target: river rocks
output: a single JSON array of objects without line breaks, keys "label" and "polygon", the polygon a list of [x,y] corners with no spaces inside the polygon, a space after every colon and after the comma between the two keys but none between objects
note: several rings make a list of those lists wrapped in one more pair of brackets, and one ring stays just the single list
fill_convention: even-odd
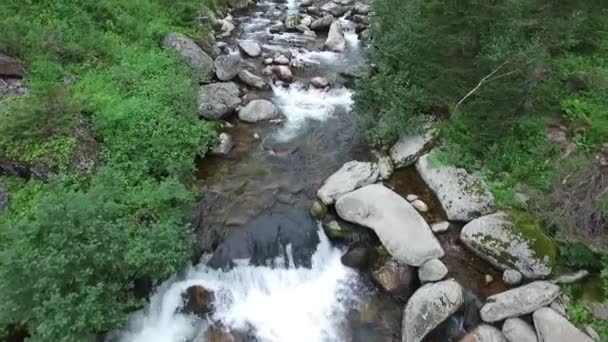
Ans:
[{"label": "river rocks", "polygon": [[337,171],[329,177],[318,191],[317,195],[321,201],[327,205],[334,203],[341,196],[359,188],[376,182],[378,178],[379,174],[378,168],[375,164],[367,162],[351,161],[346,163]]},{"label": "river rocks", "polygon": [[218,142],[216,146],[211,150],[211,154],[216,155],[228,155],[229,153],[232,149],[234,145],[233,137],[226,133],[221,133],[218,138]]},{"label": "river rocks", "polygon": [[[412,266],[419,266],[428,260],[442,257],[444,252],[426,222],[414,208],[404,199],[394,192],[380,184],[373,184],[354,191],[339,198],[335,205],[337,213],[343,219],[373,229],[386,249],[396,260]],[[348,182],[349,185],[360,185],[361,183]],[[340,193],[346,187],[338,187]]]},{"label": "river rocks", "polygon": [[450,221],[460,221],[467,222],[477,217],[489,214],[495,211],[494,197],[493,196],[480,176],[468,174],[465,170],[456,168],[452,166],[437,166],[431,160],[431,154],[427,154],[419,158],[416,167],[421,177],[437,196]]},{"label": "river rocks", "polygon": [[445,232],[449,229],[450,223],[446,221],[442,221],[442,222],[435,223],[431,225],[431,229],[434,233],[439,234]]},{"label": "river rocks", "polygon": [[438,259],[431,259],[423,264],[418,270],[418,276],[421,282],[425,283],[426,282],[433,282],[438,281],[442,279],[447,275],[448,271],[447,267]]},{"label": "river rocks", "polygon": [[346,8],[333,2],[329,2],[321,6],[320,9],[325,12],[331,13],[334,17],[339,17],[343,15],[347,12]]},{"label": "river rocks", "polygon": [[278,111],[275,105],[271,102],[267,100],[259,99],[261,100],[254,100],[250,102],[244,107],[239,110],[238,115],[239,119],[242,121],[253,123],[255,122],[274,119],[278,117],[279,115]]},{"label": "river rocks", "polygon": [[23,78],[25,75],[25,69],[21,63],[17,60],[11,57],[1,54],[0,55],[0,76],[4,77],[17,78]]},{"label": "river rocks", "polygon": [[495,266],[502,270],[511,269],[517,270],[525,277],[533,279],[542,278],[550,275],[555,258],[556,248],[554,242],[544,235],[541,228],[527,223],[525,228],[513,224],[506,213],[499,212],[494,214],[481,217],[470,222],[461,230],[460,239],[465,245],[475,253]]},{"label": "river rocks", "polygon": [[269,27],[269,33],[274,34],[280,33],[286,30],[286,29],[285,25],[281,22],[273,25]]},{"label": "river rocks", "polygon": [[247,56],[255,58],[260,56],[262,52],[261,48],[257,42],[250,40],[243,40],[238,43],[240,50],[244,52]]},{"label": "river rocks", "polygon": [[256,75],[245,69],[242,70],[238,72],[238,74],[239,79],[245,84],[258,89],[266,89],[269,87],[267,83],[260,77]]},{"label": "river rocks", "polygon": [[290,63],[290,59],[284,55],[279,55],[274,59],[274,63],[276,64],[283,65],[287,65]]},{"label": "river rocks", "polygon": [[417,195],[413,194],[409,194],[406,196],[406,200],[409,202],[412,202],[418,199],[419,197]]},{"label": "river rocks", "polygon": [[327,213],[327,207],[322,202],[318,201],[314,201],[310,209],[310,214],[314,219],[321,220]]},{"label": "river rocks", "polygon": [[321,88],[321,89],[329,86],[329,81],[326,79],[322,77],[315,77],[310,80],[310,84],[314,87],[317,88]]},{"label": "river rocks", "polygon": [[202,82],[207,82],[212,79],[214,72],[214,61],[208,54],[191,39],[181,34],[173,32],[168,34],[163,38],[162,43],[163,47],[169,49],[173,50],[181,56],[191,68],[196,78]]},{"label": "river rocks", "polygon": [[201,116],[207,119],[214,120],[220,119],[232,113],[240,103],[239,92],[238,86],[232,82],[222,82],[218,83],[214,83],[201,86],[198,98],[198,111]]},{"label": "river rocks", "polygon": [[371,274],[374,281],[384,291],[406,302],[416,290],[419,284],[415,269],[412,267],[401,263],[393,259],[388,259],[373,270]]},{"label": "river rocks", "polygon": [[349,247],[348,251],[341,257],[341,261],[343,265],[356,269],[362,270],[366,270],[373,261],[376,254],[372,247],[365,243],[355,243]]},{"label": "river rocks", "polygon": [[518,285],[522,280],[522,274],[516,270],[510,269],[508,269],[503,272],[503,281],[505,284],[512,285]]},{"label": "river rocks", "polygon": [[236,77],[241,69],[242,60],[240,56],[236,54],[232,54],[228,55],[222,55],[217,58],[214,63],[216,70],[216,75],[219,80],[224,81],[229,81]]},{"label": "river rocks", "polygon": [[4,209],[8,204],[9,199],[8,192],[2,183],[0,183],[0,210]]},{"label": "river rocks", "polygon": [[523,320],[519,318],[510,318],[504,321],[502,328],[502,332],[508,342],[538,342],[535,330],[532,326]]},{"label": "river rocks", "polygon": [[214,294],[210,291],[201,286],[195,285],[188,288],[182,297],[184,301],[183,311],[186,313],[202,316],[209,313],[213,310]]},{"label": "river rocks", "polygon": [[328,50],[336,52],[343,52],[346,47],[346,42],[342,28],[342,27],[339,21],[334,21],[331,25],[329,31],[327,39],[325,43],[325,46]]},{"label": "river rocks", "polygon": [[413,201],[412,200],[411,204],[415,209],[423,213],[428,212],[429,208],[427,204],[421,200],[419,199],[417,199]]},{"label": "river rocks", "polygon": [[227,0],[227,4],[232,8],[236,10],[244,9],[246,8],[254,2],[251,0]]},{"label": "river rocks", "polygon": [[353,8],[353,13],[362,15],[366,15],[370,13],[371,11],[371,6],[365,4],[357,3]]},{"label": "river rocks", "polygon": [[403,316],[402,333],[402,342],[420,342],[433,329],[457,311],[464,304],[464,296],[462,287],[455,280],[451,279],[445,281],[424,285],[415,292],[409,300],[405,308]]},{"label": "river rocks", "polygon": [[379,157],[377,162],[379,173],[379,180],[386,180],[390,178],[394,171],[394,167],[390,157],[386,156],[382,156],[380,157]]},{"label": "river rocks", "polygon": [[315,31],[325,31],[329,30],[329,29],[332,24],[335,18],[331,15],[325,15],[323,17],[313,21],[310,26],[311,29]]},{"label": "river rocks", "polygon": [[508,342],[503,335],[499,330],[492,326],[487,324],[482,324],[477,327],[461,341],[472,342]]},{"label": "river rocks", "polygon": [[588,325],[585,328],[585,332],[590,338],[596,342],[601,342],[601,338],[599,334],[594,330],[592,326]]},{"label": "river rocks", "polygon": [[547,281],[536,281],[520,287],[488,297],[485,304],[480,311],[481,318],[486,322],[494,322],[502,320],[506,318],[517,317],[526,314],[531,313],[540,308],[549,305],[559,295],[560,291],[559,287]]},{"label": "river rocks", "polygon": [[309,16],[310,15],[305,15],[300,21],[300,25],[302,25],[306,27],[310,27],[313,21],[314,21],[313,17]]},{"label": "river rocks", "polygon": [[289,83],[293,81],[293,75],[289,67],[282,65],[278,65],[280,66],[274,66],[272,69],[273,71],[281,81]]},{"label": "river rocks", "polygon": [[295,14],[291,14],[286,17],[285,22],[285,27],[287,31],[291,31],[292,32],[297,31],[297,27],[300,23],[300,20],[299,15]]},{"label": "river rocks", "polygon": [[423,117],[420,119],[426,121],[422,129],[423,131],[419,133],[403,134],[395,144],[390,148],[389,153],[394,163],[396,168],[403,168],[414,164],[421,155],[429,150],[437,135],[437,130],[432,128],[432,118],[428,117]]},{"label": "river rocks", "polygon": [[[230,269],[243,260],[248,260],[250,265],[261,266],[273,266],[284,265],[289,259],[286,253],[287,246],[291,244],[291,255],[296,266],[311,267],[311,257],[316,250],[319,242],[318,229],[317,223],[310,217],[306,211],[299,208],[285,207],[278,207],[265,212],[246,223],[241,229],[231,231],[224,241],[217,248],[208,262],[208,266],[217,269]],[[278,256],[282,260],[277,260]]]},{"label": "river rocks", "polygon": [[575,341],[580,342],[593,342],[593,340],[587,335],[578,329],[564,317],[560,315],[550,308],[542,308],[534,312],[533,317],[534,324],[536,328],[538,338],[538,342],[571,342]]}]

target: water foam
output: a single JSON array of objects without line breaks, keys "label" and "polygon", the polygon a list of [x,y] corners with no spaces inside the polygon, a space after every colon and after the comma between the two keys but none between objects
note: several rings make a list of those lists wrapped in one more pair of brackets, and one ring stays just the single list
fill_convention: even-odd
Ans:
[{"label": "water foam", "polygon": [[319,231],[320,242],[312,259],[312,268],[275,268],[240,265],[227,272],[210,269],[204,265],[188,270],[184,280],[171,279],[164,284],[151,299],[150,306],[132,317],[127,328],[120,335],[119,342],[178,342],[187,341],[203,334],[209,323],[193,316],[176,312],[182,304],[181,294],[190,286],[200,285],[216,293],[216,311],[211,320],[235,330],[251,329],[259,340],[271,342],[331,342],[343,340],[340,330],[348,309],[355,305],[356,295],[353,290],[358,280],[356,272],[340,264],[341,251],[331,246],[326,236]]}]

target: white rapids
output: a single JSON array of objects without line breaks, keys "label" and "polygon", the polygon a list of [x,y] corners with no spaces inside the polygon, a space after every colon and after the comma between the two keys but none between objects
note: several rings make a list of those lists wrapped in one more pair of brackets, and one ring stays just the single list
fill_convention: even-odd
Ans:
[{"label": "white rapids", "polygon": [[356,304],[357,296],[354,290],[359,280],[356,272],[342,264],[340,260],[342,253],[339,249],[332,247],[324,233],[319,231],[320,242],[312,259],[312,268],[298,268],[291,266],[280,268],[259,267],[240,265],[229,271],[220,271],[208,268],[203,264],[188,270],[183,280],[170,279],[162,285],[144,310],[132,316],[125,330],[119,333],[117,340],[121,342],[178,342],[189,341],[204,335],[209,323],[199,318],[178,312],[183,303],[181,295],[189,286],[200,285],[216,293],[216,310],[210,320],[233,330],[251,330],[259,341],[270,342],[331,342],[343,340],[341,330],[347,311]]}]

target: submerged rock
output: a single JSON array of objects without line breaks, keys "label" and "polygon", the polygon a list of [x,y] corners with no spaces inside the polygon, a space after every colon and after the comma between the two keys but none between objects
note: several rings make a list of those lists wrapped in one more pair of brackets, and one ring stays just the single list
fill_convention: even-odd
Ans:
[{"label": "submerged rock", "polygon": [[494,322],[502,320],[506,318],[517,317],[522,315],[531,313],[540,308],[548,305],[559,296],[560,290],[558,286],[546,281],[536,281],[520,287],[488,297],[485,304],[480,311],[481,318],[486,322]]},{"label": "submerged rock", "polygon": [[182,296],[184,302],[183,311],[186,313],[202,316],[209,313],[213,310],[213,303],[215,299],[214,293],[210,291],[203,287],[198,285],[195,285],[188,288]]},{"label": "submerged rock", "polygon": [[469,249],[501,270],[514,269],[520,272],[525,278],[536,279],[546,277],[551,274],[553,264],[555,260],[556,250],[555,243],[542,232],[541,228],[531,223],[512,223],[508,214],[500,212],[476,219],[465,225],[460,234],[460,239]]},{"label": "submerged rock", "polygon": [[218,142],[216,146],[211,150],[211,154],[218,155],[228,155],[229,153],[232,149],[234,145],[234,142],[232,136],[226,133],[221,133],[218,138]]},{"label": "submerged rock", "polygon": [[419,283],[416,272],[414,267],[403,264],[393,259],[388,259],[373,270],[371,274],[374,281],[382,290],[403,301],[407,301],[419,286]]},{"label": "submerged rock", "polygon": [[232,113],[240,103],[239,93],[240,94],[238,86],[232,82],[221,82],[219,83],[214,83],[201,86],[198,98],[198,111],[201,116],[207,119],[214,120],[220,119]]},{"label": "submerged rock", "polygon": [[438,281],[442,279],[447,275],[448,271],[447,267],[438,259],[431,259],[423,264],[418,270],[418,276],[421,282],[425,283],[428,282],[433,282]]},{"label": "submerged rock", "polygon": [[191,39],[179,33],[171,32],[166,35],[162,40],[162,44],[164,48],[173,50],[182,57],[182,58],[190,67],[195,77],[202,82],[207,82],[212,80],[215,71],[214,68],[214,61],[208,54]]},{"label": "submerged rock", "polygon": [[373,229],[387,250],[396,260],[412,266],[419,266],[428,260],[442,257],[444,252],[425,220],[420,215],[407,201],[394,192],[380,184],[369,185],[340,197],[335,206],[338,214],[342,219]]},{"label": "submerged rock", "polygon": [[542,308],[534,312],[533,317],[534,325],[535,325],[539,342],[593,342],[593,339],[578,329],[564,317],[560,315],[550,308]]},{"label": "submerged rock", "polygon": [[318,191],[317,195],[322,202],[327,205],[333,204],[338,198],[363,186],[375,183],[377,180],[379,175],[379,171],[376,165],[368,162],[352,161],[346,163],[337,171],[328,178],[326,179],[324,183]]},{"label": "submerged rock", "polygon": [[462,287],[455,280],[451,279],[445,281],[424,285],[415,292],[409,300],[404,310],[402,328],[402,341],[407,342],[420,342],[428,333],[453,314],[464,304],[464,296]]},{"label": "submerged rock", "polygon": [[222,55],[216,58],[214,63],[216,71],[216,75],[219,80],[224,81],[229,81],[237,76],[242,67],[242,60],[240,56],[236,54],[232,54],[228,55]]},{"label": "submerged rock", "polygon": [[259,100],[254,100],[250,102],[244,107],[239,110],[238,116],[241,121],[249,122],[252,123],[260,121],[275,119],[279,116],[278,110],[274,104],[267,100],[261,99]]},{"label": "submerged rock", "polygon": [[433,190],[446,213],[449,221],[460,221],[467,222],[475,218],[495,212],[494,198],[484,182],[479,175],[474,175],[468,174],[465,170],[456,168],[452,166],[435,165],[431,160],[432,154],[430,153],[419,158],[416,167],[420,175],[427,185]]},{"label": "submerged rock", "polygon": [[325,46],[328,50],[338,52],[343,52],[346,47],[346,42],[342,28],[342,27],[339,21],[334,21],[331,25],[329,31],[327,39],[325,43]]},{"label": "submerged rock", "polygon": [[506,338],[508,342],[538,342],[535,330],[532,326],[523,320],[519,318],[508,318],[504,323],[502,329],[502,333]]}]

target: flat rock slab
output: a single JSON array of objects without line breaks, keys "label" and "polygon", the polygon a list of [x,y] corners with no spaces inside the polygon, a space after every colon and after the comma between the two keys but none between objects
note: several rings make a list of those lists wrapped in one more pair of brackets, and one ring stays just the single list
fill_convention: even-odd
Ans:
[{"label": "flat rock slab", "polygon": [[436,165],[432,160],[432,152],[419,158],[416,167],[421,177],[437,196],[450,221],[468,222],[475,218],[495,212],[495,207],[494,198],[484,181],[477,175],[472,175],[461,169],[452,166]]},{"label": "flat rock slab", "polygon": [[232,113],[240,103],[241,101],[239,97],[239,89],[236,83],[230,82],[221,82],[204,85],[200,89],[198,99],[198,110],[201,117],[212,120],[220,119]]},{"label": "flat rock slab", "polygon": [[548,308],[542,308],[533,313],[533,319],[536,329],[538,338],[538,342],[593,342],[593,339],[578,329],[564,317],[559,314],[552,309]]},{"label": "flat rock slab", "polygon": [[486,322],[494,322],[531,313],[540,308],[548,305],[559,296],[560,290],[558,286],[546,281],[536,281],[520,287],[488,297],[485,305],[481,308],[480,313],[481,318]]},{"label": "flat rock slab", "polygon": [[464,304],[464,295],[462,287],[455,280],[451,279],[441,282],[424,285],[415,292],[409,300],[404,310],[402,328],[402,342],[421,342],[428,333],[453,314]]},{"label": "flat rock slab", "polygon": [[[542,249],[552,247],[554,243],[539,230],[531,236],[531,232],[521,233],[517,231],[506,213],[499,212],[494,214],[481,217],[470,222],[461,230],[460,238],[463,243],[476,254],[501,270],[514,269],[518,271],[525,277],[531,279],[545,278],[551,274],[554,254]],[[542,245],[539,240],[546,241]]]},{"label": "flat rock slab", "polygon": [[342,219],[373,229],[387,250],[395,259],[408,265],[419,266],[429,260],[442,257],[444,252],[440,244],[423,218],[406,200],[391,190],[379,184],[369,185],[340,197],[335,206],[338,214]]},{"label": "flat rock slab", "polygon": [[374,163],[355,161],[351,161],[346,163],[337,171],[329,177],[318,191],[317,195],[322,202],[327,205],[333,204],[338,198],[361,187],[375,183],[378,179],[379,175],[379,169]]}]

